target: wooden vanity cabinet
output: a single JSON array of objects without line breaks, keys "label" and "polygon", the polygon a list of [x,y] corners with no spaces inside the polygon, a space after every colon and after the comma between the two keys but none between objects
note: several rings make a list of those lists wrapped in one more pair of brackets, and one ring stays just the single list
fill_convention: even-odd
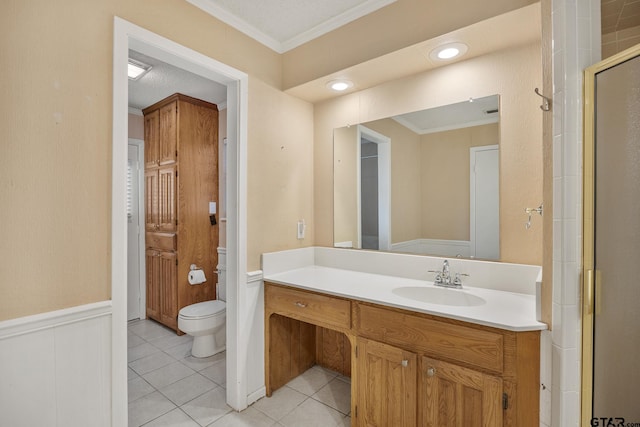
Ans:
[{"label": "wooden vanity cabinet", "polygon": [[[301,370],[287,370],[287,374],[274,382],[274,376],[282,375],[281,356],[283,341],[293,343],[297,354],[319,353],[322,349],[301,351],[304,342],[318,344],[319,340],[297,338],[283,340],[289,333],[281,328],[283,321],[304,321],[308,331],[313,331],[311,324],[336,329],[354,345],[351,354],[352,389],[352,425],[366,427],[381,426],[431,427],[464,426],[493,427],[539,427],[539,331],[514,332],[436,316],[316,293],[265,282],[266,358],[267,395],[312,365],[314,360],[307,359],[305,365],[289,358],[286,366],[306,366]],[[351,306],[350,327],[345,327],[345,315],[328,314],[323,307],[343,314],[347,303]],[[335,347],[332,343],[325,343],[329,347]]]},{"label": "wooden vanity cabinet", "polygon": [[[145,129],[145,186],[146,260],[147,316],[179,332],[177,325],[178,312],[184,306],[215,298],[215,273],[217,266],[218,226],[210,224],[209,211],[209,202],[218,202],[218,111],[216,105],[180,94],[175,94],[143,110]],[[207,278],[205,283],[193,286],[188,284],[188,275],[191,263],[203,269]]]}]

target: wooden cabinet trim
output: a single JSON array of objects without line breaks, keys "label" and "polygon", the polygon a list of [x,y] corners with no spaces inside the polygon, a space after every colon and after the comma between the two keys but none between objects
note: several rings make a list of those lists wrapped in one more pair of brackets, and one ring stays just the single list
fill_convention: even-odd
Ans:
[{"label": "wooden cabinet trim", "polygon": [[161,108],[177,100],[187,102],[192,104],[197,105],[217,111],[218,111],[217,105],[212,103],[185,95],[184,94],[176,93],[152,105],[142,109],[143,115],[146,115],[153,111]]},{"label": "wooden cabinet trim", "polygon": [[454,325],[429,318],[425,318],[413,313],[392,311],[382,307],[367,304],[353,303],[354,330],[359,335],[400,346],[441,359],[454,361],[498,373],[502,373],[504,365],[503,359],[504,355],[503,335],[497,332],[480,329],[465,325]]},{"label": "wooden cabinet trim", "polygon": [[351,301],[344,299],[325,295],[318,293],[314,293],[276,285],[271,285],[265,289],[265,298],[267,310],[272,313],[276,313],[324,327],[340,330],[349,330],[351,325]]}]

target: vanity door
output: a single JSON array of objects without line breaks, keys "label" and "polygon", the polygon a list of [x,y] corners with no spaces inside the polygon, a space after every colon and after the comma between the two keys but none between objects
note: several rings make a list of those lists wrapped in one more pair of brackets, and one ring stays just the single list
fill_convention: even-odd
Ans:
[{"label": "vanity door", "polygon": [[357,421],[356,425],[364,427],[411,427],[416,426],[417,405],[416,395],[417,387],[417,354],[378,342],[362,338],[358,338],[357,344],[358,376],[359,387],[357,405]]},{"label": "vanity door", "polygon": [[503,416],[502,397],[503,387],[501,378],[449,363],[422,356],[419,385],[420,417],[422,427],[501,427],[503,423]]}]

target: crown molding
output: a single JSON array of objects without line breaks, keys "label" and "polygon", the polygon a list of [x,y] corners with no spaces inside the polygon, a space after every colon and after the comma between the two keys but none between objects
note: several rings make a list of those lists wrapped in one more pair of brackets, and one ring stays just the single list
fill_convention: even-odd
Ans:
[{"label": "crown molding", "polygon": [[208,0],[186,0],[190,3],[250,37],[278,53],[285,53],[282,49],[282,43],[264,33],[245,21],[232,14]]},{"label": "crown molding", "polygon": [[282,54],[325,34],[388,5],[398,0],[370,0],[346,11],[312,28],[284,41],[280,41],[270,36],[223,8],[218,6],[210,0],[186,0],[190,3],[243,33],[276,52]]}]

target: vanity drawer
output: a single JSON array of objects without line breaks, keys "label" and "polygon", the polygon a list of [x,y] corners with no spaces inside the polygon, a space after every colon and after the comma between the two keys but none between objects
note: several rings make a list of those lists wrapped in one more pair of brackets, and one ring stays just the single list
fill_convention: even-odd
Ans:
[{"label": "vanity drawer", "polygon": [[498,373],[502,373],[504,368],[504,338],[502,334],[478,328],[467,327],[459,324],[451,324],[420,316],[392,310],[386,308],[354,303],[354,327],[358,335],[384,342],[431,356],[448,360],[461,362]]},{"label": "vanity drawer", "polygon": [[265,299],[267,310],[310,323],[322,326],[333,326],[343,328],[350,328],[351,318],[351,302],[348,300],[309,292],[271,284],[265,282]]},{"label": "vanity drawer", "polygon": [[165,233],[147,232],[145,236],[146,242],[146,247],[168,251],[176,251],[176,233]]}]

